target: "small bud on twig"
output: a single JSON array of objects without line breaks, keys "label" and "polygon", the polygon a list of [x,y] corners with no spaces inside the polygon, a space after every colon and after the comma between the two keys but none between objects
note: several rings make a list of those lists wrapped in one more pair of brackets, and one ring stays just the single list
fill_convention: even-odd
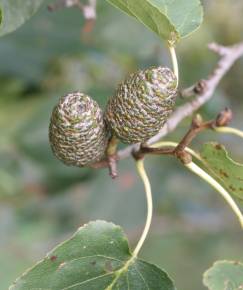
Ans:
[{"label": "small bud on twig", "polygon": [[216,119],[215,125],[218,127],[227,126],[231,121],[233,117],[233,114],[231,110],[232,109],[226,108],[224,110],[219,113]]},{"label": "small bud on twig", "polygon": [[198,128],[202,125],[203,121],[203,119],[201,115],[200,114],[196,114],[192,120],[192,127],[194,128]]},{"label": "small bud on twig", "polygon": [[207,88],[207,82],[203,79],[201,80],[198,81],[198,82],[195,86],[193,91],[195,91],[193,92],[199,95],[203,94],[206,90]]}]

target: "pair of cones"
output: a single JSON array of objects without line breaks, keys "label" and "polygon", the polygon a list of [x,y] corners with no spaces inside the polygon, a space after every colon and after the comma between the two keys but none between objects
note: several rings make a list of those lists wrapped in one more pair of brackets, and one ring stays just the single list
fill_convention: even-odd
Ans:
[{"label": "pair of cones", "polygon": [[107,147],[109,136],[114,135],[123,142],[130,144],[141,142],[145,142],[159,131],[168,118],[172,111],[175,104],[177,89],[177,82],[176,77],[170,69],[165,67],[153,67],[139,71],[128,76],[118,87],[114,95],[109,99],[104,115],[98,104],[91,97],[79,92],[71,93],[61,98],[52,113],[49,132],[49,137],[52,149],[56,157],[66,164],[80,167],[87,166],[102,159],[105,153]]}]

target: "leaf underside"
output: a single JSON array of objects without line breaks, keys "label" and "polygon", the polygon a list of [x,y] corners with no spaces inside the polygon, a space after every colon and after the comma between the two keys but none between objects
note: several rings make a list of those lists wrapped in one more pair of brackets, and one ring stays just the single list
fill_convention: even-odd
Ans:
[{"label": "leaf underside", "polygon": [[107,0],[107,1],[127,14],[135,18],[153,31],[162,38],[169,41],[173,40],[174,41],[187,36],[197,29],[201,25],[203,18],[203,9],[200,0],[190,0],[192,1],[184,0],[142,0],[138,2],[137,0]]},{"label": "leaf underside", "polygon": [[213,142],[209,143],[205,143],[200,153],[206,168],[211,174],[213,174],[216,179],[233,195],[239,199],[243,201],[243,164],[238,163],[231,159],[228,153],[223,145],[216,143]]},{"label": "leaf underside", "polygon": [[2,36],[15,30],[23,24],[38,10],[40,6],[44,1],[44,0],[10,0],[0,0],[0,36]]},{"label": "leaf underside", "polygon": [[243,265],[241,262],[229,261],[217,261],[211,268],[204,273],[203,281],[205,286],[210,290],[238,290],[243,289]]},{"label": "leaf underside", "polygon": [[62,290],[66,289],[79,290],[96,290],[109,289],[130,290],[134,289],[147,290],[175,290],[172,282],[166,273],[154,265],[148,263],[137,259],[132,259],[129,249],[127,240],[120,227],[114,225],[114,224],[102,221],[91,222],[78,230],[71,238],[58,246],[53,250],[40,262],[21,276],[10,288],[12,290]]}]

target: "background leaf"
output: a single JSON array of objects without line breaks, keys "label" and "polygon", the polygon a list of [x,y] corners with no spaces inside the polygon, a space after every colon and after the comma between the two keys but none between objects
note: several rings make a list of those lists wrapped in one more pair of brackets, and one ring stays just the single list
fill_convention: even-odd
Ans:
[{"label": "background leaf", "polygon": [[58,290],[62,289],[85,290],[91,289],[95,290],[110,289],[139,289],[144,290],[148,289],[153,290],[171,290],[175,289],[172,282],[165,272],[153,265],[143,261],[135,259],[131,263],[131,256],[126,238],[121,228],[111,223],[100,221],[91,222],[78,230],[73,237],[56,248],[46,256],[43,260],[17,280],[15,284],[10,287],[11,290],[37,289],[42,290],[47,289]]},{"label": "background leaf", "polygon": [[201,152],[201,157],[202,157],[207,169],[216,177],[221,184],[225,186],[230,193],[243,201],[243,164],[238,163],[231,159],[228,154],[224,146],[217,143],[205,143]]},{"label": "background leaf", "polygon": [[0,6],[0,26],[2,22],[2,10]]},{"label": "background leaf", "polygon": [[0,0],[0,36],[2,36],[15,30],[20,26],[26,22],[38,9],[40,6],[44,1],[45,0],[34,0],[36,1],[28,0],[23,1],[21,0]]},{"label": "background leaf", "polygon": [[189,1],[185,0],[168,0],[164,1],[158,0],[143,0],[139,2],[134,0],[106,0],[124,12],[138,20],[148,27],[161,37],[167,40],[179,39],[188,35],[198,28],[202,22],[203,16],[203,10],[201,4],[199,0],[193,0]]},{"label": "background leaf", "polygon": [[203,279],[204,285],[208,287],[209,290],[238,290],[243,289],[243,264],[239,262],[233,261],[218,261],[208,270],[204,273],[204,277]]}]

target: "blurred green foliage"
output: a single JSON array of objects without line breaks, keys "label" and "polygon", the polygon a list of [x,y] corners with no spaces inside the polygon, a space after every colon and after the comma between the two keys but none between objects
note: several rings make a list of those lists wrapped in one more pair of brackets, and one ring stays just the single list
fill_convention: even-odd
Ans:
[{"label": "blurred green foliage", "polygon": [[[59,242],[70,236],[78,226],[91,220],[104,219],[121,225],[125,230],[132,244],[135,244],[143,226],[146,211],[143,187],[138,177],[132,160],[125,160],[119,163],[119,178],[114,181],[109,178],[106,170],[95,170],[67,167],[53,157],[48,142],[48,128],[51,111],[59,96],[74,90],[79,90],[91,95],[104,107],[108,97],[112,94],[117,84],[129,72],[151,65],[170,65],[169,56],[165,46],[155,35],[138,23],[115,9],[104,1],[98,1],[98,17],[94,30],[89,34],[81,33],[84,22],[81,13],[73,8],[51,13],[46,10],[46,5],[29,21],[17,31],[1,38],[0,46],[0,186],[0,290],[6,290],[13,280]],[[202,272],[206,269],[217,259],[242,259],[242,236],[237,222],[229,209],[213,190],[184,169],[177,161],[167,157],[155,158],[150,156],[145,163],[151,179],[154,197],[155,215],[149,239],[141,255],[149,261],[154,262],[168,271],[175,280],[178,289],[197,290],[204,289],[201,280]],[[198,79],[206,76],[213,67],[217,59],[215,55],[207,50],[207,43],[215,41],[225,44],[231,44],[243,39],[242,20],[243,5],[241,0],[204,0],[205,20],[200,30],[180,43],[177,50],[180,64],[181,86],[188,86]],[[211,118],[226,106],[231,107],[235,114],[233,125],[243,129],[242,115],[243,65],[242,59],[234,67],[219,86],[214,98],[200,112],[207,118]],[[193,143],[197,149],[203,141],[219,141],[226,145],[234,159],[243,161],[242,145],[240,139],[208,133],[201,136]],[[178,141],[185,131],[190,121],[188,118],[168,139]]]},{"label": "blurred green foliage", "polygon": [[239,262],[227,261],[218,261],[204,274],[204,278],[203,281],[205,285],[206,286],[211,290],[219,290],[226,286],[226,284],[228,288],[236,289],[241,287],[243,282],[243,264]]},{"label": "blurred green foliage", "polygon": [[2,36],[6,34],[16,30],[17,29],[23,24],[32,16],[34,15],[44,0],[35,0],[37,1],[25,0],[25,2],[23,6],[23,1],[19,0],[1,0],[0,3],[0,36]]}]

